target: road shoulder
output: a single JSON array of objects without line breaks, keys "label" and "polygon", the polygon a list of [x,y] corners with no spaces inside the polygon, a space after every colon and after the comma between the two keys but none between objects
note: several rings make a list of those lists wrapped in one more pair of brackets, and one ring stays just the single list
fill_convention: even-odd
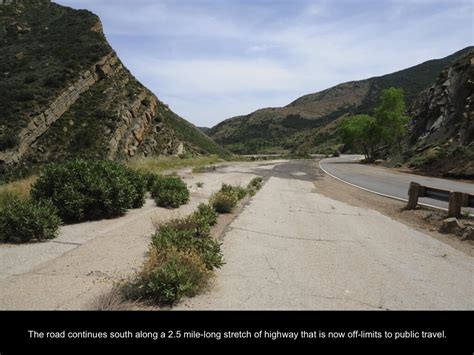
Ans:
[{"label": "road shoulder", "polygon": [[445,212],[424,207],[419,207],[414,211],[407,211],[403,210],[406,205],[405,202],[394,200],[364,191],[346,184],[321,173],[321,177],[314,182],[315,187],[320,194],[333,199],[347,203],[353,206],[376,210],[389,217],[408,226],[423,232],[444,243],[471,256],[474,256],[474,241],[461,241],[459,237],[453,234],[443,234],[438,232],[440,226],[445,216]]}]

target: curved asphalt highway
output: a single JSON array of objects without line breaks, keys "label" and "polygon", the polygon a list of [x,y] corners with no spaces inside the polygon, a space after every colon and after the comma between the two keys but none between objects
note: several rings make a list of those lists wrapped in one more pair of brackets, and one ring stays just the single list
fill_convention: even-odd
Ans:
[{"label": "curved asphalt highway", "polygon": [[[408,199],[408,191],[410,182],[416,182],[426,186],[447,190],[469,193],[474,195],[474,183],[463,182],[422,176],[392,171],[386,169],[360,164],[357,162],[363,157],[355,155],[344,155],[337,158],[330,158],[321,160],[320,167],[327,173],[348,183],[379,193],[406,200]],[[439,201],[428,198],[420,198],[420,203],[442,208],[447,209],[448,205],[446,202]],[[470,211],[472,214],[473,210],[471,207]]]}]

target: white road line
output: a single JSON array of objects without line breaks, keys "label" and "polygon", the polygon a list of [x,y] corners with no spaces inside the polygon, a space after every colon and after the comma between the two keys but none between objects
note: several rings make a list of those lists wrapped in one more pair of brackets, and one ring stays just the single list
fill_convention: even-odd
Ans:
[{"label": "white road line", "polygon": [[[362,190],[381,196],[385,197],[404,202],[408,202],[408,199],[401,198],[394,196],[386,194],[385,194],[372,190],[356,185],[340,178],[330,173],[322,167],[321,163],[323,162],[322,159],[319,163],[319,168],[325,173],[333,178],[338,180],[344,183]],[[436,209],[446,211],[449,209],[423,203],[418,203],[418,205],[419,205]]]}]

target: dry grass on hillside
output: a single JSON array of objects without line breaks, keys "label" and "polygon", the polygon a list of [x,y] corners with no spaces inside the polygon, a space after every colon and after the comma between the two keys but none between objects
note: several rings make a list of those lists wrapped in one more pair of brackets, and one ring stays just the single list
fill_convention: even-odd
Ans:
[{"label": "dry grass on hillside", "polygon": [[10,198],[14,195],[27,200],[30,196],[30,191],[32,186],[37,179],[37,176],[32,176],[25,179],[20,180],[9,183],[8,184],[0,185],[0,207],[2,207],[6,200]]},{"label": "dry grass on hillside", "polygon": [[187,158],[171,157],[161,157],[141,158],[133,159],[126,164],[131,168],[143,172],[148,172],[159,173],[168,170],[183,168],[187,167],[198,168],[224,161],[216,155],[211,155],[209,156],[204,156]]}]

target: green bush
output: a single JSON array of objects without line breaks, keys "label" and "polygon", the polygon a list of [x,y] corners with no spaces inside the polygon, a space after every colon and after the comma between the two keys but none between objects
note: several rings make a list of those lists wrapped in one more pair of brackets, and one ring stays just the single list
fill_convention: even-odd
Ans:
[{"label": "green bush", "polygon": [[161,249],[151,248],[149,255],[143,269],[136,282],[134,289],[136,293],[135,297],[150,299],[160,304],[171,305],[178,301],[184,296],[194,296],[201,288],[207,284],[210,275],[204,264],[198,254],[193,251],[185,251],[170,247],[171,248]]},{"label": "green bush", "polygon": [[160,304],[172,305],[184,296],[194,296],[202,287],[207,284],[213,269],[221,267],[224,263],[220,243],[210,237],[210,225],[217,223],[217,213],[208,205],[200,204],[195,212],[190,217],[173,220],[161,226],[152,238],[149,254],[142,270],[134,281],[124,287],[125,296],[134,299],[147,299]]},{"label": "green bush", "polygon": [[0,242],[23,243],[35,239],[40,241],[57,237],[57,230],[62,220],[57,216],[57,210],[50,201],[43,201],[37,204],[29,200],[23,200],[18,197],[10,197],[3,205],[0,209]]},{"label": "green bush", "polygon": [[151,189],[151,193],[155,201],[158,206],[163,207],[177,208],[181,205],[186,204],[189,200],[190,194],[186,184],[177,176],[161,176],[156,178]]},{"label": "green bush", "polygon": [[217,213],[231,213],[233,209],[237,204],[238,198],[236,194],[232,192],[223,192],[221,191],[214,194],[210,199],[210,203]]},{"label": "green bush", "polygon": [[409,163],[410,167],[419,168],[420,168],[433,162],[441,158],[445,155],[445,151],[440,147],[436,146],[436,147],[431,148],[424,152],[419,155],[417,155],[412,158]]},{"label": "green bush", "polygon": [[233,186],[223,183],[221,188],[220,191],[221,192],[227,194],[234,194],[237,198],[239,200],[243,199],[247,194],[247,189],[240,186]]},{"label": "green bush", "polygon": [[140,172],[141,175],[145,182],[146,188],[148,191],[152,191],[154,186],[155,182],[160,176],[154,173],[150,172]]},{"label": "green bush", "polygon": [[145,196],[148,189],[147,186],[147,180],[139,173],[129,168],[125,168],[124,173],[128,180],[131,184],[133,190],[132,195],[132,208],[138,208],[142,207],[145,203]]},{"label": "green bush", "polygon": [[220,192],[227,193],[234,193],[234,187],[231,185],[223,183],[221,187]]},{"label": "green bush", "polygon": [[52,164],[46,167],[33,187],[31,193],[34,200],[39,201],[50,199],[57,209],[60,216],[66,223],[117,217],[124,214],[127,209],[143,206],[145,191],[145,181],[139,174],[120,164],[108,161],[97,161],[75,160],[59,164]]},{"label": "green bush", "polygon": [[255,190],[259,190],[262,186],[263,180],[263,178],[259,177],[255,177],[257,178],[252,179],[248,185],[248,188],[251,188]]},{"label": "green bush", "polygon": [[218,215],[214,209],[208,204],[201,203],[198,207],[196,212],[194,212],[193,217],[199,221],[201,221],[198,223],[206,223],[211,226],[215,225],[217,223]]},{"label": "green bush", "polygon": [[11,191],[7,190],[3,191],[0,190],[0,209],[1,209],[9,205],[13,200],[17,199],[21,199],[21,197],[19,193],[15,191]]},{"label": "green bush", "polygon": [[223,256],[221,250],[221,244],[215,240],[209,237],[209,233],[203,233],[199,229],[197,223],[190,218],[172,221],[160,227],[158,231],[152,238],[152,244],[156,249],[176,248],[181,251],[195,251],[200,255],[204,263],[209,270],[216,268],[220,268],[223,264]]},{"label": "green bush", "polygon": [[248,192],[246,188],[239,186],[234,188],[234,192],[239,200],[241,200],[247,196]]}]

